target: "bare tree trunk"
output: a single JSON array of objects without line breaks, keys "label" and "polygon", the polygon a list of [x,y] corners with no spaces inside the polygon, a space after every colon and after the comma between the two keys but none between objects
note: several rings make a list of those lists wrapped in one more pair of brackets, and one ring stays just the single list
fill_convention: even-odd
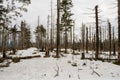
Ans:
[{"label": "bare tree trunk", "polygon": [[85,44],[85,26],[86,25],[82,24],[82,31],[81,32],[82,36],[81,34],[82,38],[82,48],[84,54]]},{"label": "bare tree trunk", "polygon": [[46,45],[46,52],[45,57],[49,57],[50,56],[49,53],[49,15],[48,15],[47,28],[47,37],[45,38],[47,38],[46,42],[47,40]]},{"label": "bare tree trunk", "polygon": [[95,58],[98,59],[99,57],[99,30],[98,26],[99,28],[98,23],[99,25],[98,20],[98,5],[95,6],[95,10],[96,22],[96,51]]},{"label": "bare tree trunk", "polygon": [[52,0],[51,1],[51,43],[50,41],[51,49],[51,53],[53,50],[53,18],[52,5]]},{"label": "bare tree trunk", "polygon": [[99,28],[100,32],[99,30],[100,34],[100,39],[99,42],[100,40],[99,44],[99,49],[100,47],[99,51],[100,49],[100,55],[102,52],[102,30],[101,25]]},{"label": "bare tree trunk", "polygon": [[118,0],[118,61],[120,64],[120,0]]},{"label": "bare tree trunk", "polygon": [[2,29],[0,29],[0,53],[2,50]]},{"label": "bare tree trunk", "polygon": [[85,26],[86,25],[82,24],[81,34],[82,38],[82,50],[83,50],[81,58],[82,59],[86,58],[85,57],[85,51],[84,53],[85,47]]},{"label": "bare tree trunk", "polygon": [[111,24],[108,20],[109,32],[109,60],[111,56]]},{"label": "bare tree trunk", "polygon": [[75,37],[75,32],[74,34],[75,30],[75,22],[74,20],[73,31],[73,54],[75,54],[74,47],[75,47],[74,43],[75,45],[75,39],[74,41]]},{"label": "bare tree trunk", "polygon": [[91,26],[89,26],[89,50],[91,51],[92,50],[92,46],[91,35]]},{"label": "bare tree trunk", "polygon": [[70,47],[72,50],[72,26],[70,29]]},{"label": "bare tree trunk", "polygon": [[114,26],[113,29],[113,55],[116,55],[116,50],[115,41],[114,30]]},{"label": "bare tree trunk", "polygon": [[68,45],[67,46],[68,42],[67,38],[68,34],[67,36],[67,30],[65,25],[65,39],[64,37],[65,41],[64,43],[65,45],[65,53],[67,53],[67,49]]},{"label": "bare tree trunk", "polygon": [[57,45],[56,57],[59,58],[59,49],[60,45],[59,47],[60,43],[60,0],[57,0],[57,43],[56,41]]},{"label": "bare tree trunk", "polygon": [[86,53],[88,53],[88,43],[89,45],[88,36],[88,28],[86,26]]}]

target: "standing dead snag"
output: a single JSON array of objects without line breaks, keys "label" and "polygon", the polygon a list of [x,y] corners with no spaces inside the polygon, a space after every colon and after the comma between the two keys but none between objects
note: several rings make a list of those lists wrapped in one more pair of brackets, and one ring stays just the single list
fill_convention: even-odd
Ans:
[{"label": "standing dead snag", "polygon": [[99,29],[98,16],[98,5],[95,6],[95,11],[96,23],[96,51],[95,58],[98,59],[99,57]]},{"label": "standing dead snag", "polygon": [[73,54],[75,54],[74,48],[75,50],[75,40],[74,42],[75,36],[75,31],[74,33],[75,29],[75,21],[73,21]]},{"label": "standing dead snag", "polygon": [[98,50],[100,50],[100,54],[102,54],[102,27],[100,26],[99,28],[100,32],[99,30],[100,37],[100,39],[99,42],[100,40],[99,45],[100,49]]},{"label": "standing dead snag", "polygon": [[82,48],[84,54],[85,46],[85,40],[84,42],[85,38],[85,26],[86,25],[82,24],[82,29],[81,33],[82,39]]},{"label": "standing dead snag", "polygon": [[120,0],[118,0],[118,61],[120,64]]},{"label": "standing dead snag", "polygon": [[48,16],[47,19],[48,17],[47,24],[47,30],[46,35],[47,33],[46,38],[47,39],[45,51],[46,52],[45,55],[45,57],[50,57],[49,52],[49,14]]},{"label": "standing dead snag", "polygon": [[54,46],[53,41],[53,34],[54,36],[53,31],[53,14],[52,3],[53,5],[52,0],[51,1],[51,38],[50,43],[51,47],[50,45],[51,49],[50,47],[52,53],[53,49],[53,44]]},{"label": "standing dead snag", "polygon": [[111,56],[111,23],[108,21],[109,33],[109,60]]},{"label": "standing dead snag", "polygon": [[85,46],[85,40],[84,42],[85,38],[85,26],[86,25],[82,24],[82,30],[81,28],[82,32],[81,30],[82,42],[82,50],[83,50],[81,59],[84,59],[85,57],[85,52],[84,54]]},{"label": "standing dead snag", "polygon": [[57,35],[56,39],[57,37],[56,42],[57,46],[56,57],[59,58],[59,53],[60,41],[60,0],[57,0]]},{"label": "standing dead snag", "polygon": [[113,29],[113,55],[116,55],[116,48],[115,41],[114,30],[114,26]]},{"label": "standing dead snag", "polygon": [[88,27],[86,27],[86,53],[88,53],[88,46],[89,42],[88,37]]}]

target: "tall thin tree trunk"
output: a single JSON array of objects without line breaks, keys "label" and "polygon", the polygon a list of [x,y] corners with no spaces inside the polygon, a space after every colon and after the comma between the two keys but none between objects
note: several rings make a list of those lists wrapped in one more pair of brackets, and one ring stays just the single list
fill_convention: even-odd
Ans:
[{"label": "tall thin tree trunk", "polygon": [[68,42],[67,38],[68,34],[67,36],[67,30],[65,25],[65,44],[64,42],[65,46],[65,53],[67,53],[67,49],[68,45],[67,46]]},{"label": "tall thin tree trunk", "polygon": [[100,40],[99,45],[99,49],[100,51],[98,52],[102,53],[102,30],[101,25],[99,28],[100,32],[99,30],[100,36],[99,42]]},{"label": "tall thin tree trunk", "polygon": [[115,41],[114,30],[114,26],[113,29],[113,55],[116,55],[116,50]]},{"label": "tall thin tree trunk", "polygon": [[45,57],[49,57],[50,56],[49,53],[49,14],[48,17],[47,26],[47,30],[46,34],[47,32],[46,41],[46,47],[45,50],[46,48],[45,52],[46,50]]},{"label": "tall thin tree trunk", "polygon": [[81,30],[82,34],[81,37],[82,35],[82,49],[84,54],[85,46],[85,26],[86,25],[82,24],[82,32]]},{"label": "tall thin tree trunk", "polygon": [[109,60],[111,56],[111,24],[108,20],[109,32]]},{"label": "tall thin tree trunk", "polygon": [[118,61],[120,64],[120,0],[118,0]]},{"label": "tall thin tree trunk", "polygon": [[50,41],[51,49],[51,53],[53,50],[53,18],[52,5],[52,0],[51,1],[51,43]]},{"label": "tall thin tree trunk", "polygon": [[70,47],[72,50],[72,26],[70,29]]},{"label": "tall thin tree trunk", "polygon": [[5,29],[3,27],[3,31],[2,40],[2,48],[3,58],[6,58],[6,40]]},{"label": "tall thin tree trunk", "polygon": [[74,20],[73,31],[73,54],[75,54],[74,48],[75,46],[75,39],[74,41],[75,37],[75,22]]},{"label": "tall thin tree trunk", "polygon": [[98,23],[99,25],[98,20],[98,5],[95,6],[95,11],[96,23],[96,51],[95,58],[98,59],[99,57],[99,30],[98,26],[99,28]]},{"label": "tall thin tree trunk", "polygon": [[86,27],[86,53],[88,53],[88,43],[89,45],[88,38],[88,27]]},{"label": "tall thin tree trunk", "polygon": [[56,57],[59,58],[59,53],[60,41],[60,0],[57,0],[57,37],[56,38],[58,39],[56,40],[57,42],[56,41],[57,45]]}]

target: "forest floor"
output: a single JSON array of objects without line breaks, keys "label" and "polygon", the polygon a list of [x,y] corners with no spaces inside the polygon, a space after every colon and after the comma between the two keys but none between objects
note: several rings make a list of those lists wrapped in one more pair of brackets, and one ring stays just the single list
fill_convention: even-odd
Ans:
[{"label": "forest floor", "polygon": [[[10,63],[9,67],[4,67],[0,68],[0,80],[120,80],[120,66],[116,65],[111,62],[106,62],[91,60],[81,60],[81,55],[63,54],[65,56],[57,59],[52,57],[46,58],[43,57],[45,53],[43,52],[38,52],[36,48],[29,48],[31,49],[24,50],[20,50],[15,54],[17,55],[10,55],[13,57],[19,56],[17,57],[33,56],[40,55],[41,57],[34,58],[28,59],[21,59],[20,62],[16,63],[12,62]],[[52,52],[51,55],[55,55],[55,52]],[[67,51],[71,53],[71,50]]]}]

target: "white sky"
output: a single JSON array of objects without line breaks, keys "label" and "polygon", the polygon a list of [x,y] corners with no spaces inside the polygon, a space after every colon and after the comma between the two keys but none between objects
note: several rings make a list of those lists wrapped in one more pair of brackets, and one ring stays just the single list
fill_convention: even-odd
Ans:
[{"label": "white sky", "polygon": [[[117,26],[117,8],[113,8],[118,6],[115,5],[117,5],[116,0],[72,0],[73,2],[74,8],[73,6],[72,11],[74,14],[73,19],[76,19],[76,33],[78,36],[80,29],[82,21],[84,23],[95,22],[95,19],[88,16],[94,16],[94,14],[90,15],[86,15],[83,13],[94,13],[94,11],[90,10],[91,9],[94,9],[95,5],[99,5],[99,9],[103,11],[99,14],[102,15],[101,19],[105,21],[107,21],[107,19],[110,19],[110,23],[111,22],[113,26]],[[34,30],[37,25],[37,20],[38,18],[36,17],[40,16],[40,24],[42,24],[46,26],[47,22],[47,17],[49,13],[50,16],[50,4],[51,0],[31,0],[31,4],[28,7],[28,12],[26,13],[24,13],[23,20],[24,18],[27,22],[27,23],[31,25],[32,32]],[[56,15],[56,1],[58,0],[53,0],[53,15],[57,16]],[[89,9],[87,8],[91,8]],[[104,22],[103,24],[105,24]]]}]

